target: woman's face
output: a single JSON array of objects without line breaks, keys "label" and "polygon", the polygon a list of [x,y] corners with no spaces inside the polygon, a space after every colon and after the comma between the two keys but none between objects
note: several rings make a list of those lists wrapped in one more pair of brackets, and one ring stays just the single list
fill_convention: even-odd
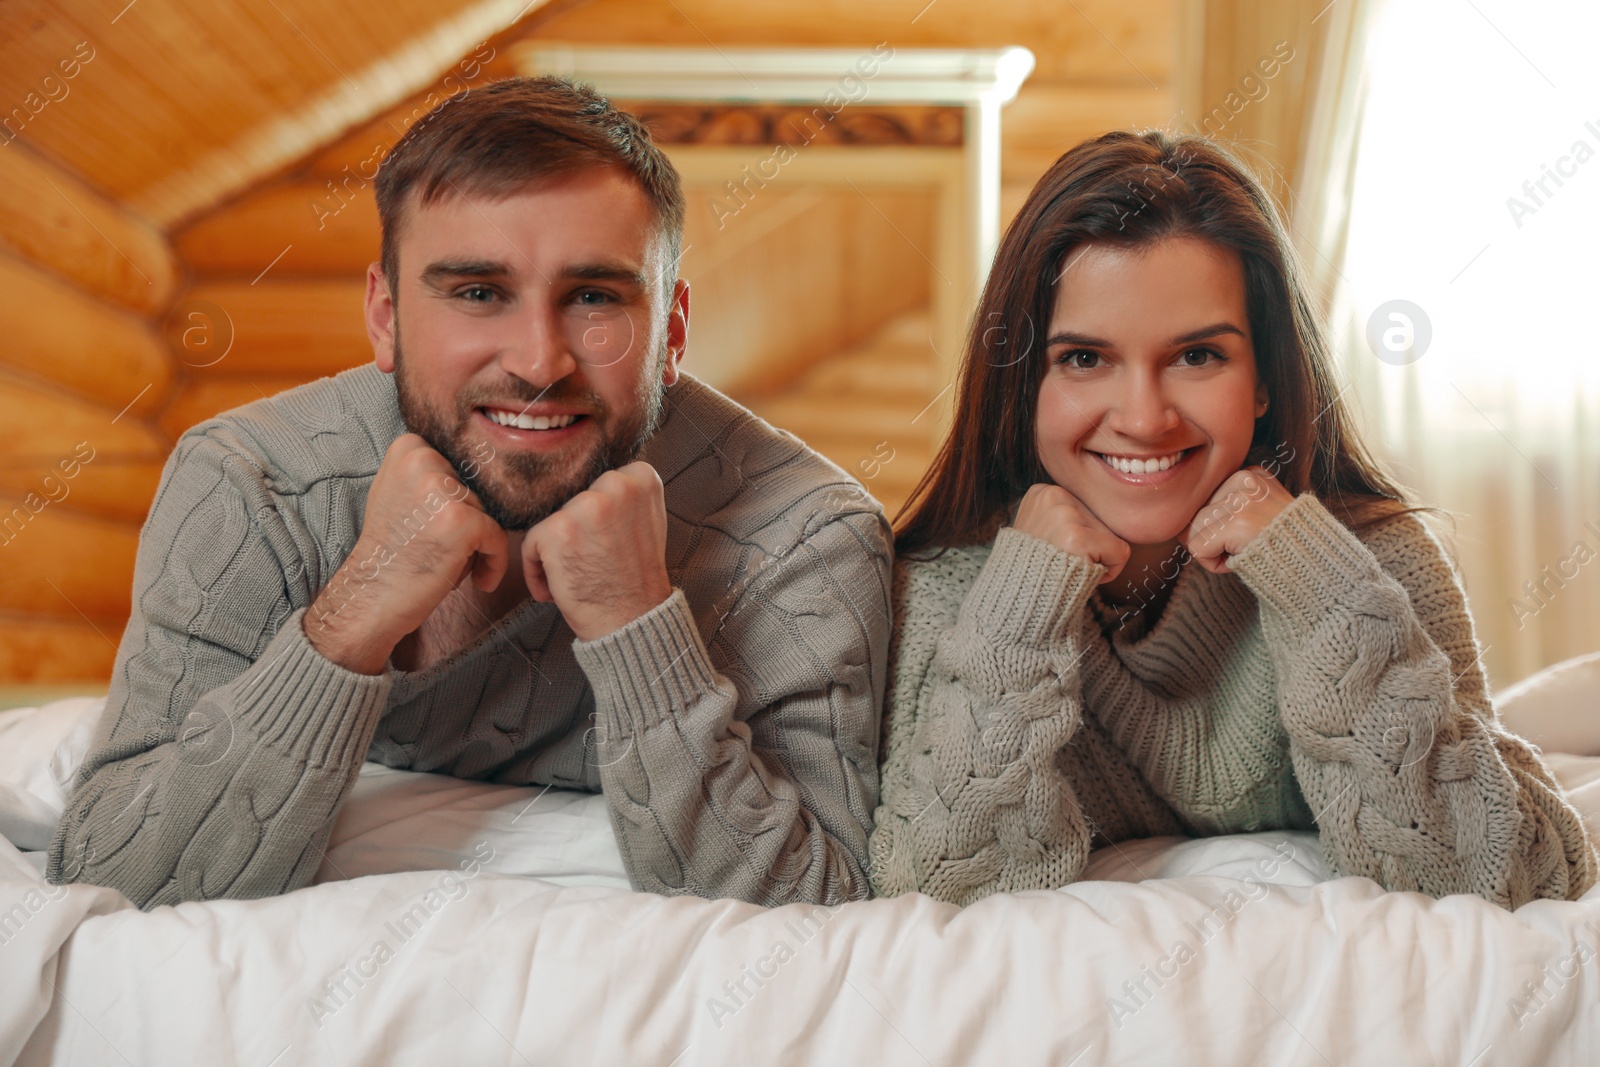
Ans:
[{"label": "woman's face", "polygon": [[1131,545],[1162,545],[1183,532],[1221,483],[1244,465],[1256,419],[1267,410],[1265,387],[1258,385],[1241,262],[1234,252],[1195,238],[1174,238],[1135,248],[1092,243],[1070,252],[1058,283],[1047,343],[1047,364],[1036,411],[1036,446],[1043,466],[1056,484],[1072,493],[1112,531]]}]

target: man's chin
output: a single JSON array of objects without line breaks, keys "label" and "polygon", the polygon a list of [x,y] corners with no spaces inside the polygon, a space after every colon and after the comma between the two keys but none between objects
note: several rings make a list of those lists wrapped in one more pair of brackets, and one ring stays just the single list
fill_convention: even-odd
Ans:
[{"label": "man's chin", "polygon": [[[562,508],[567,502],[590,487],[603,473],[636,459],[640,443],[632,433],[619,442],[602,433],[552,453],[524,452],[503,448],[492,452],[475,477],[463,478],[483,503],[485,511],[502,527],[512,531],[529,529]],[[459,473],[464,475],[470,470],[452,457]]]},{"label": "man's chin", "polygon": [[560,509],[572,498],[585,490],[603,471],[603,467],[597,470],[592,463],[585,466],[560,473],[546,472],[536,478],[518,482],[497,479],[492,482],[481,479],[470,484],[489,516],[505,530],[514,531],[529,529]]}]

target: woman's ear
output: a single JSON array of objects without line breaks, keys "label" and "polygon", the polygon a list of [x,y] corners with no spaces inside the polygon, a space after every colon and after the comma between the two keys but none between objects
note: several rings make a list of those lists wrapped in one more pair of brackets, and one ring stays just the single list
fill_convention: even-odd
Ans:
[{"label": "woman's ear", "polygon": [[1266,387],[1264,383],[1258,383],[1256,391],[1256,410],[1255,417],[1259,419],[1266,413],[1269,405],[1269,399]]}]

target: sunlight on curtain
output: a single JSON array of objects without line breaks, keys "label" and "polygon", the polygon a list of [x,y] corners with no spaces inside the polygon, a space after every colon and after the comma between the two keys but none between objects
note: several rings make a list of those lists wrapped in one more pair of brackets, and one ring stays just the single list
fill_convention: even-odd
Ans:
[{"label": "sunlight on curtain", "polygon": [[1495,0],[1389,0],[1376,9],[1365,42],[1366,91],[1349,200],[1349,227],[1331,317],[1344,374],[1374,445],[1423,500],[1457,514],[1455,540],[1492,685],[1498,689],[1551,662],[1600,648],[1600,353],[1593,321],[1600,306],[1600,68],[1591,54],[1600,36],[1600,9],[1589,0],[1530,4]]}]

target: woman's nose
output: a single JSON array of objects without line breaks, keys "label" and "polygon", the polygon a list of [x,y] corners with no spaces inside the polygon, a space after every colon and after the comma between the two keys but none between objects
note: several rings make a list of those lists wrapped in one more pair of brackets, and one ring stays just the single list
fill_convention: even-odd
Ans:
[{"label": "woman's nose", "polygon": [[1164,436],[1180,424],[1181,418],[1158,380],[1150,380],[1140,376],[1129,378],[1114,403],[1109,422],[1111,428],[1128,438],[1147,440],[1154,440]]}]

